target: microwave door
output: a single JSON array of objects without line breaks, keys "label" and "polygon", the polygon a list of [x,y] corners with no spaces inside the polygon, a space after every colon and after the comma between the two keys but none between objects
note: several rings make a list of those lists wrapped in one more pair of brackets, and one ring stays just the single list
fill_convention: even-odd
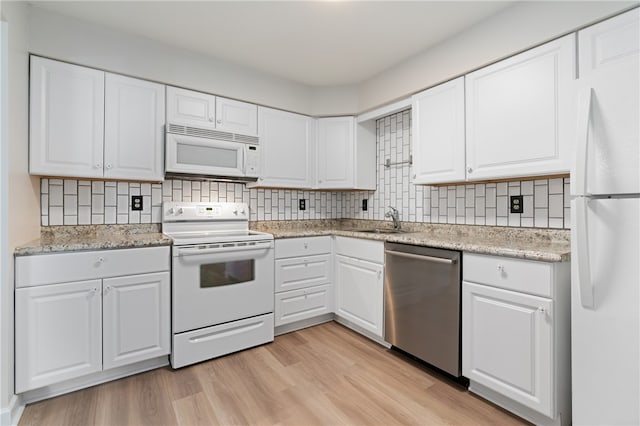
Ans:
[{"label": "microwave door", "polygon": [[167,134],[167,157],[166,172],[208,175],[243,176],[244,172],[243,168],[244,144],[203,138],[171,134]]}]

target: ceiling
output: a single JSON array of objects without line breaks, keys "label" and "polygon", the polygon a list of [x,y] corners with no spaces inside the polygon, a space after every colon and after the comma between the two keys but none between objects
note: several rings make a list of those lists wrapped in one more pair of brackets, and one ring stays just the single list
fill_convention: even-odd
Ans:
[{"label": "ceiling", "polygon": [[161,42],[248,67],[312,86],[334,86],[360,83],[511,5],[514,1],[294,1],[286,2],[258,1],[29,1],[34,6]]}]

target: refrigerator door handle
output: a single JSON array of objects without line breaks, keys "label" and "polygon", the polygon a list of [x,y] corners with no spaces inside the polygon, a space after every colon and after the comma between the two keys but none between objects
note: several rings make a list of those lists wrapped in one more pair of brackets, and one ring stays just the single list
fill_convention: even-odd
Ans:
[{"label": "refrigerator door handle", "polygon": [[587,195],[587,167],[588,155],[589,129],[591,106],[593,91],[591,87],[587,87],[581,91],[579,99],[577,129],[577,138],[575,173],[571,180],[576,180],[575,195]]},{"label": "refrigerator door handle", "polygon": [[577,267],[580,299],[582,307],[591,309],[595,308],[594,293],[594,288],[591,281],[590,270],[589,249],[587,213],[589,198],[585,197],[580,197],[575,199],[576,217],[576,223],[571,225],[576,227],[576,233],[575,233],[577,252]]}]

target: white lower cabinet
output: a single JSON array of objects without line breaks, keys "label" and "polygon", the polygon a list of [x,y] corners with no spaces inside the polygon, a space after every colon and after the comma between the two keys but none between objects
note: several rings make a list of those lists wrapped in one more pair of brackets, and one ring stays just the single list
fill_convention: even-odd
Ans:
[{"label": "white lower cabinet", "polygon": [[336,237],[335,274],[335,313],[337,317],[348,321],[347,325],[353,324],[357,327],[356,331],[364,331],[382,340],[383,335],[384,319],[383,281],[384,243],[379,241],[364,240],[344,237]]},{"label": "white lower cabinet", "polygon": [[[168,246],[126,250],[128,258],[123,260],[117,250],[26,256],[16,257],[15,326],[16,375],[15,390],[17,394],[106,370],[166,355],[170,353],[170,283]],[[48,268],[53,268],[50,260],[53,255],[62,265],[76,262],[76,266],[66,274],[60,268],[51,269],[48,282],[44,278]],[[158,272],[136,274],[136,272],[148,272],[153,262]],[[75,281],[63,281],[65,274]]]},{"label": "white lower cabinet", "polygon": [[104,369],[112,368],[155,357],[164,355],[170,352],[170,280],[168,272],[112,278],[103,280],[103,365]]},{"label": "white lower cabinet", "polygon": [[329,236],[295,238],[275,240],[275,316],[274,323],[276,327],[293,324],[302,321],[311,321],[315,318],[332,313],[334,305],[331,260],[331,241]]},{"label": "white lower cabinet", "polygon": [[566,262],[556,264],[465,253],[463,258],[462,325],[462,359],[463,375],[470,380],[470,390],[537,424],[570,424],[569,305],[569,276]]},{"label": "white lower cabinet", "polygon": [[101,329],[102,325],[101,280],[88,280],[86,281],[17,289],[15,295],[15,303],[16,319],[15,323],[16,345],[15,349],[16,361],[16,393],[22,392],[102,370],[102,348]]}]

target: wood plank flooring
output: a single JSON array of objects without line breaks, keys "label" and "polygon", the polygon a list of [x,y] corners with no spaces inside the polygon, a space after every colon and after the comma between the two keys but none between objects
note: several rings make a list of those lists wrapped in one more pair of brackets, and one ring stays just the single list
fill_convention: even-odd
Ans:
[{"label": "wood plank flooring", "polygon": [[400,424],[433,425],[514,425],[527,423],[471,394],[461,387],[418,363],[380,346],[336,323],[332,322],[277,337],[273,343],[177,370],[166,367],[32,404],[26,407],[19,425],[79,425],[190,425],[392,425]]}]

